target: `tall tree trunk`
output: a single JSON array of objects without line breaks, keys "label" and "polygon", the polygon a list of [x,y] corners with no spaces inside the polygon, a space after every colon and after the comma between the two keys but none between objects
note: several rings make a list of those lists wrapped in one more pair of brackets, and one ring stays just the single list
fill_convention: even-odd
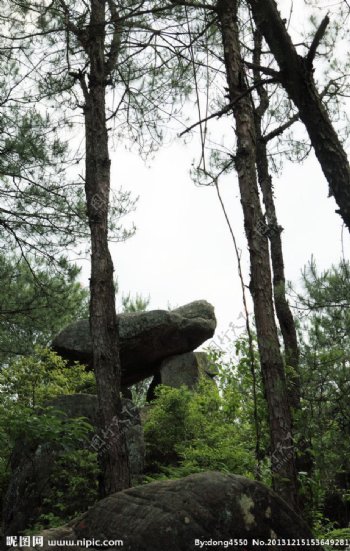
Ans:
[{"label": "tall tree trunk", "polygon": [[273,292],[275,308],[282,335],[285,352],[286,365],[292,369],[287,379],[287,384],[290,406],[296,409],[300,408],[300,387],[299,364],[299,351],[296,328],[292,312],[286,297],[286,286],[281,236],[282,228],[278,224],[275,208],[272,187],[272,180],[269,173],[265,143],[258,134],[257,137],[257,168],[259,184],[262,191],[264,204],[266,209],[267,227],[267,235],[270,241],[270,246],[273,275]]},{"label": "tall tree trunk", "polygon": [[[300,410],[301,404],[300,358],[298,341],[294,318],[286,296],[286,286],[281,235],[282,228],[278,224],[273,193],[272,179],[269,170],[266,143],[262,135],[261,128],[262,109],[267,99],[266,90],[260,94],[261,101],[260,106],[254,109],[255,124],[257,141],[256,145],[257,169],[259,185],[262,192],[266,212],[267,224],[266,228],[268,237],[270,241],[270,248],[273,273],[273,291],[275,308],[284,343],[285,357],[288,372],[287,381],[287,387],[289,402],[294,411]],[[310,478],[314,467],[313,457],[310,453],[310,443],[302,437],[295,442],[295,447],[297,451],[296,464],[297,471],[307,472]],[[299,508],[305,510],[310,497],[306,496]],[[292,415],[292,422],[295,426],[295,420]]]},{"label": "tall tree trunk", "polygon": [[291,414],[288,400],[283,360],[280,351],[277,330],[274,315],[268,240],[259,230],[263,221],[256,176],[256,143],[253,112],[240,52],[237,18],[237,0],[219,0],[217,6],[223,42],[225,62],[230,100],[232,104],[236,126],[237,145],[236,162],[244,219],[245,228],[250,254],[251,275],[250,288],[253,299],[259,351],[263,378],[268,408],[271,443],[272,472],[274,489],[293,507],[297,509],[297,485],[293,443]]},{"label": "tall tree trunk", "polygon": [[121,410],[120,384],[121,376],[121,368],[119,355],[118,326],[115,305],[115,292],[113,278],[113,265],[108,245],[108,209],[110,189],[110,164],[106,123],[105,100],[106,89],[105,38],[105,0],[91,0],[91,13],[87,51],[90,62],[89,84],[84,88],[85,102],[86,159],[86,179],[85,186],[89,224],[91,235],[90,325],[92,341],[94,371],[96,376],[101,428],[101,438],[104,442],[99,455],[101,471],[100,495],[107,495],[130,486],[129,466],[124,433],[120,424]]},{"label": "tall tree trunk", "polygon": [[317,46],[327,25],[327,17],[324,21],[319,33],[316,33],[314,42],[308,54],[305,58],[298,55],[277,8],[275,0],[246,0],[251,8],[256,25],[264,37],[280,68],[280,81],[299,111],[300,118],[306,128],[316,155],[329,185],[330,191],[339,206],[338,212],[350,231],[350,167],[346,153],[335,131],[317,90],[313,76],[313,61]]},{"label": "tall tree trunk", "polygon": [[[260,101],[257,107],[253,106],[256,138],[256,162],[259,186],[262,192],[263,200],[265,206],[267,223],[266,234],[269,239],[273,274],[273,292],[275,308],[284,343],[286,366],[292,369],[287,378],[287,386],[290,404],[292,408],[298,409],[300,405],[299,349],[296,329],[293,315],[286,296],[286,284],[281,234],[282,228],[278,223],[273,192],[273,186],[268,164],[267,145],[262,134],[262,119],[269,106],[269,100],[267,91],[261,84],[257,89]],[[259,30],[255,30],[254,40],[255,45],[253,61],[256,68],[261,65],[261,49],[262,37]],[[261,77],[259,69],[254,68],[254,81],[258,83]]]}]

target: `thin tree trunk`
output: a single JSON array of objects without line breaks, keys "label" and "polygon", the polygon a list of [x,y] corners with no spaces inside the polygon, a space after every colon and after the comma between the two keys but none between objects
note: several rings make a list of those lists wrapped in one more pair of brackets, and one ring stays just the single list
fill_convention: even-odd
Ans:
[{"label": "thin tree trunk", "polygon": [[236,162],[246,234],[250,253],[251,275],[250,289],[253,297],[260,360],[268,408],[271,443],[272,472],[274,489],[293,507],[297,508],[297,486],[292,431],[291,415],[288,400],[283,360],[280,351],[277,330],[274,315],[268,240],[259,230],[263,220],[256,176],[256,162],[254,117],[240,52],[237,19],[237,2],[230,0],[219,0],[217,7],[223,42],[225,62],[229,92],[229,98],[232,103],[236,127],[237,145]]},{"label": "thin tree trunk", "polygon": [[298,109],[300,118],[306,128],[316,155],[329,185],[330,191],[339,206],[338,212],[346,225],[350,230],[350,167],[346,153],[334,129],[325,107],[317,90],[313,76],[313,60],[318,43],[321,39],[327,25],[328,19],[326,18],[320,28],[320,32],[315,34],[315,40],[308,54],[305,58],[298,55],[284,24],[274,0],[248,0],[256,25],[265,39],[280,68],[280,80],[287,93]]},{"label": "thin tree trunk", "polygon": [[[282,244],[281,234],[282,228],[278,223],[273,192],[272,180],[269,169],[266,142],[262,135],[262,119],[269,106],[269,98],[264,86],[257,86],[260,102],[258,107],[253,106],[256,138],[256,162],[259,186],[262,192],[263,200],[265,206],[267,223],[266,234],[269,239],[273,274],[273,292],[275,308],[284,344],[286,366],[292,369],[287,378],[287,384],[290,406],[296,409],[300,409],[300,384],[299,361],[299,349],[296,329],[293,315],[286,296],[286,285]],[[261,66],[261,31],[255,30],[254,66]],[[253,77],[257,83],[260,79],[260,72],[255,68]]]},{"label": "thin tree trunk", "polygon": [[275,208],[272,189],[272,181],[269,173],[266,154],[266,146],[264,142],[259,140],[259,136],[257,136],[257,167],[259,183],[263,195],[263,199],[266,210],[268,236],[270,241],[270,247],[273,272],[273,293],[276,312],[284,344],[286,364],[291,370],[287,383],[290,406],[296,409],[300,408],[300,387],[299,364],[299,350],[297,336],[294,319],[286,295],[286,286],[281,236],[281,228],[278,224]]},{"label": "thin tree trunk", "polygon": [[105,107],[106,77],[104,48],[105,44],[105,0],[91,0],[91,15],[87,51],[90,61],[89,85],[84,89],[85,101],[86,160],[86,179],[85,186],[89,224],[91,235],[90,325],[92,340],[94,373],[96,377],[101,427],[101,439],[105,442],[99,455],[101,470],[100,495],[107,495],[130,486],[129,466],[124,433],[119,422],[121,415],[121,402],[120,391],[121,369],[119,354],[118,327],[115,305],[115,290],[113,280],[113,265],[108,245],[108,208],[110,189],[110,165]]}]

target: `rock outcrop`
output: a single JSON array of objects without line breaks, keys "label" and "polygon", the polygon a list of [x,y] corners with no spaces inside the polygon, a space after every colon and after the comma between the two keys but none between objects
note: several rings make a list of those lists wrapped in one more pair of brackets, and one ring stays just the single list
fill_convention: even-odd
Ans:
[{"label": "rock outcrop", "polygon": [[[49,443],[38,445],[30,441],[21,441],[15,448],[11,458],[11,469],[12,473],[4,500],[3,520],[7,534],[17,534],[35,522],[45,507],[43,507],[45,500],[50,494],[53,482],[52,476],[55,464],[63,451]],[[93,395],[83,394],[65,395],[57,397],[47,404],[61,411],[69,418],[85,417],[94,428],[89,436],[90,440],[85,444],[85,449],[97,452],[100,446],[108,445],[108,434],[105,442],[97,436],[98,408],[97,397]],[[131,473],[135,478],[143,472],[144,464],[144,444],[142,427],[138,410],[130,400],[123,399],[123,416]],[[77,442],[77,449],[84,448],[81,443]],[[93,478],[90,482],[93,486],[97,481]]]},{"label": "rock outcrop", "polygon": [[[158,371],[161,363],[167,357],[192,351],[214,335],[216,320],[213,307],[207,301],[196,301],[171,311],[157,310],[146,312],[119,314],[120,353],[122,369],[122,386],[128,386],[140,381],[152,375]],[[71,361],[78,361],[91,365],[92,348],[91,343],[89,325],[88,320],[80,320],[68,326],[53,340],[52,347],[62,357]]]},{"label": "rock outcrop", "polygon": [[[42,551],[59,551],[71,549],[74,541],[74,549],[81,551],[87,547],[77,542],[98,540],[108,542],[107,548],[111,551],[116,551],[122,547],[111,540],[123,541],[123,551],[189,551],[197,549],[209,550],[214,548],[250,551],[263,548],[274,540],[279,539],[289,541],[285,548],[297,551],[309,549],[307,545],[300,544],[300,539],[313,538],[310,530],[301,518],[289,508],[286,503],[264,485],[235,475],[210,472],[192,475],[180,480],[162,481],[129,489],[115,494],[100,501],[87,512],[68,524],[59,528],[54,528],[43,533],[44,543]],[[61,546],[47,545],[49,540],[61,540]],[[95,551],[102,548],[90,543],[90,550]],[[253,540],[262,540],[266,545],[253,544]],[[62,546],[62,541],[69,541],[70,545]],[[282,546],[273,545],[272,549],[282,548]],[[321,549],[314,545],[312,549]],[[224,544],[231,541],[231,545]],[[27,551],[36,551],[32,548]]]},{"label": "rock outcrop", "polygon": [[147,401],[152,400],[155,396],[154,392],[156,387],[160,384],[176,388],[178,388],[184,385],[191,389],[195,387],[201,377],[204,377],[211,380],[218,374],[214,366],[210,363],[208,355],[204,352],[190,352],[170,357],[162,361],[158,373],[156,373],[150,385],[147,395]]}]

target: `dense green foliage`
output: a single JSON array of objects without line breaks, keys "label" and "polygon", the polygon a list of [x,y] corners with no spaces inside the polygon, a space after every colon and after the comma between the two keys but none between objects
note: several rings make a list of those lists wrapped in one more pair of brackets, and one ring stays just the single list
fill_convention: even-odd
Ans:
[{"label": "dense green foliage", "polygon": [[334,266],[320,274],[317,270],[315,262],[311,261],[303,274],[305,293],[296,297],[296,303],[299,313],[302,360],[301,365],[302,389],[302,409],[299,426],[304,440],[308,442],[314,463],[311,479],[306,486],[308,497],[314,510],[321,511],[326,497],[335,494],[345,503],[350,503],[350,406],[349,402],[350,386],[349,370],[350,366],[350,264],[343,261],[338,266]]},{"label": "dense green foliage", "polygon": [[27,357],[22,356],[12,362],[9,367],[4,368],[0,374],[0,386],[3,407],[16,407],[33,408],[61,394],[70,394],[94,390],[94,376],[92,372],[87,372],[84,366],[77,363],[72,366],[51,350],[37,347],[32,355]]},{"label": "dense green foliage", "polygon": [[[77,448],[77,440],[71,449],[64,450],[58,456],[54,464],[54,468],[50,477],[49,495],[44,499],[43,506],[43,512],[36,523],[27,531],[36,534],[46,527],[59,526],[87,510],[90,506],[94,504],[98,498],[98,491],[97,482],[99,471],[97,457],[95,452],[86,447]],[[78,424],[79,420],[74,420],[74,427]]]},{"label": "dense green foliage", "polygon": [[[4,368],[0,374],[0,495],[4,496],[9,475],[10,459],[16,445],[20,442],[23,449],[34,450],[38,446],[48,446],[57,453],[58,458],[52,478],[52,497],[48,498],[47,508],[41,520],[45,524],[47,520],[51,522],[56,518],[59,523],[87,507],[96,497],[96,477],[97,467],[96,454],[87,449],[88,437],[92,429],[91,425],[83,418],[70,419],[50,405],[50,400],[59,395],[81,392],[95,392],[94,376],[81,365],[68,366],[66,361],[47,349],[36,348],[33,355],[12,361],[9,366]],[[82,494],[82,488],[90,478],[90,490]]]},{"label": "dense green foliage", "polygon": [[255,424],[255,406],[252,392],[253,376],[249,359],[247,339],[243,336],[234,343],[234,357],[215,348],[207,350],[218,374],[215,379],[216,385],[208,379],[202,379],[196,389],[159,387],[156,398],[146,415],[145,432],[147,451],[147,467],[151,478],[161,476],[179,477],[192,472],[215,470],[239,474],[253,478],[257,477],[269,483],[269,467],[266,405],[264,399],[260,374],[256,372],[256,397],[258,416]]},{"label": "dense green foliage", "polygon": [[36,345],[46,346],[54,336],[66,325],[76,319],[87,317],[87,303],[88,293],[77,280],[80,270],[74,265],[61,258],[59,262],[59,270],[53,268],[44,261],[33,260],[30,266],[25,260],[12,255],[8,256],[1,254],[0,259],[0,365],[6,363],[13,357],[30,354]]},{"label": "dense green foliage", "polygon": [[58,395],[93,390],[95,385],[93,374],[86,373],[84,367],[79,365],[70,366],[51,351],[41,347],[49,344],[54,335],[66,325],[75,319],[86,316],[87,308],[87,291],[83,289],[77,279],[80,270],[74,265],[61,258],[54,268],[43,259],[31,257],[31,263],[26,259],[13,255],[7,256],[2,253],[0,260],[0,277],[1,281],[0,298],[0,442],[1,446],[0,463],[0,496],[4,495],[9,474],[10,460],[16,442],[24,441],[33,445],[41,443],[57,446],[63,451],[74,448],[77,441],[82,442],[86,437],[89,427],[84,420],[68,421],[47,406],[46,402]]},{"label": "dense green foliage", "polygon": [[[266,407],[257,354],[255,349],[255,373],[252,368],[247,339],[244,333],[239,337],[225,340],[226,347],[212,348],[208,352],[219,373],[215,384],[203,378],[195,390],[159,387],[156,399],[145,408],[146,471],[145,482],[161,478],[175,478],[199,471],[216,470],[244,475],[271,485],[269,436]],[[316,533],[335,538],[340,530],[349,499],[350,408],[348,402],[349,370],[349,265],[343,262],[320,275],[312,261],[303,274],[304,289],[294,297],[299,316],[299,329],[301,344],[302,407],[295,417],[296,442],[305,442],[311,464],[304,470],[300,468],[299,477],[305,505],[304,515],[313,525]],[[94,377],[78,364],[69,367],[63,360],[47,349],[35,347],[31,355],[10,358],[0,373],[1,400],[0,405],[0,493],[5,492],[9,474],[9,459],[16,442],[24,438],[33,445],[49,443],[58,453],[51,482],[49,495],[45,498],[44,511],[33,531],[38,531],[41,527],[58,525],[86,509],[97,497],[97,457],[86,444],[91,428],[84,419],[68,420],[44,403],[58,395],[80,392],[95,392]],[[84,308],[84,297],[74,285],[70,304]],[[129,298],[123,301],[125,310],[138,311],[141,302]],[[330,514],[327,502],[335,497],[340,508],[335,517]],[[41,334],[39,323],[37,329],[38,341]],[[32,287],[23,285],[29,292]],[[255,400],[253,391],[255,381]]]},{"label": "dense green foliage", "polygon": [[237,389],[228,387],[222,396],[213,383],[202,380],[197,390],[193,392],[184,387],[178,389],[166,387],[159,387],[157,399],[149,412],[145,427],[145,436],[147,444],[148,471],[158,471],[162,475],[179,477],[194,472],[210,470],[217,470],[251,476],[254,469],[254,442],[245,439],[249,432],[249,427],[240,421],[240,401],[237,395]]},{"label": "dense green foliage", "polygon": [[[298,310],[301,347],[301,375],[302,399],[301,410],[295,413],[295,443],[304,447],[297,449],[298,457],[300,490],[303,497],[304,515],[320,535],[345,525],[350,499],[350,410],[349,399],[350,333],[350,265],[344,262],[320,274],[312,261],[303,273],[304,289],[295,298],[295,306]],[[253,399],[253,380],[247,338],[243,335],[223,351],[211,350],[212,360],[219,366],[218,388],[208,382],[202,381],[197,390],[160,388],[156,400],[148,412],[145,428],[149,480],[160,477],[177,477],[193,472],[214,469],[257,477],[266,484],[271,485],[269,437],[265,400],[259,368],[255,374],[256,400]],[[338,510],[331,510],[335,503]]]}]

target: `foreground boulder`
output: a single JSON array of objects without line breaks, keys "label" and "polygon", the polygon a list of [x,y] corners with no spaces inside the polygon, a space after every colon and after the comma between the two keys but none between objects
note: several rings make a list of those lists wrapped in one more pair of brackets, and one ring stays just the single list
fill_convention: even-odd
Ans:
[{"label": "foreground boulder", "polygon": [[[116,551],[121,548],[121,543],[112,544],[112,540],[122,540],[124,551],[186,551],[198,549],[214,549],[252,550],[263,549],[263,545],[253,545],[253,540],[261,540],[266,543],[274,539],[292,540],[312,537],[310,530],[301,518],[294,513],[283,500],[263,485],[240,476],[211,472],[192,475],[179,480],[157,482],[120,492],[100,501],[87,512],[67,525],[43,532],[44,546],[39,548],[44,551],[67,550],[74,548],[80,551],[86,548],[86,540],[106,542],[105,549]],[[285,547],[291,550],[311,549],[295,542]],[[224,543],[237,538],[242,542],[228,546]],[[60,540],[61,545],[47,545],[49,541]],[[89,549],[95,551],[102,548],[91,543]],[[67,546],[62,545],[62,541],[67,541]],[[314,545],[312,549],[321,549]],[[201,547],[199,541],[205,544]],[[215,544],[219,540],[221,545]]]},{"label": "foreground boulder", "polygon": [[[171,311],[157,310],[146,312],[127,313],[118,315],[119,323],[120,351],[122,370],[122,386],[129,386],[146,378],[158,371],[161,362],[167,357],[192,351],[208,339],[213,336],[216,326],[216,320],[213,307],[207,301],[196,301]],[[92,348],[88,320],[81,320],[68,326],[53,340],[52,347],[60,356],[71,361],[77,361],[91,365],[92,359]]]},{"label": "foreground boulder", "polygon": [[[4,497],[3,512],[3,518],[5,529],[8,534],[17,534],[37,522],[40,515],[45,512],[45,500],[49,498],[55,481],[54,476],[56,462],[60,459],[62,451],[50,443],[38,444],[28,441],[21,441],[15,448],[11,458],[11,475],[7,491]],[[108,444],[108,434],[104,440],[97,435],[98,409],[97,396],[84,394],[58,396],[48,404],[61,412],[70,419],[84,417],[93,427],[88,443],[84,444],[77,442],[76,450],[97,452]],[[143,472],[144,464],[144,443],[139,411],[130,400],[123,399],[123,410],[122,410],[130,468],[132,477],[136,479]],[[86,472],[86,482],[92,489],[96,484],[95,473],[92,472],[89,480]]]}]

